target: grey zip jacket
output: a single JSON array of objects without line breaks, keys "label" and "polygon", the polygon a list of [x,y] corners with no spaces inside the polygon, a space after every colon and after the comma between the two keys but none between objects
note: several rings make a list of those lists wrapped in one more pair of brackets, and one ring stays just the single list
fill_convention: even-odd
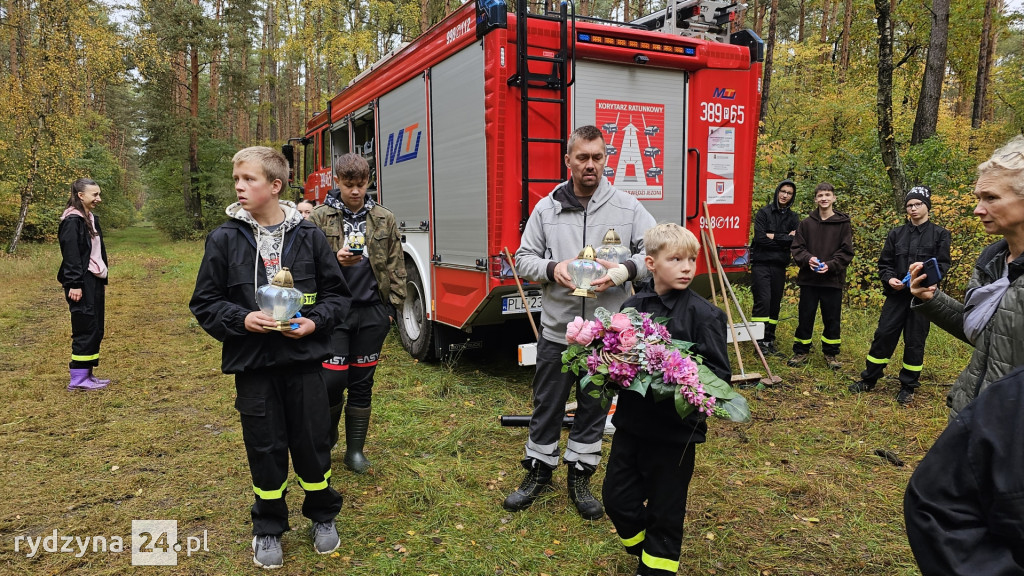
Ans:
[{"label": "grey zip jacket", "polygon": [[632,280],[643,281],[651,276],[644,262],[643,234],[657,222],[636,198],[613,187],[604,176],[585,210],[573,192],[571,180],[561,183],[547,196],[538,201],[528,220],[516,258],[517,271],[522,278],[542,284],[542,337],[553,343],[566,345],[566,325],[577,316],[592,320],[596,308],[603,307],[614,312],[632,293],[631,284],[627,282],[597,294],[597,299],[573,296],[570,290],[554,281],[554,265],[564,260],[576,258],[587,245],[598,248],[609,228],[613,227],[633,254],[627,264]]}]

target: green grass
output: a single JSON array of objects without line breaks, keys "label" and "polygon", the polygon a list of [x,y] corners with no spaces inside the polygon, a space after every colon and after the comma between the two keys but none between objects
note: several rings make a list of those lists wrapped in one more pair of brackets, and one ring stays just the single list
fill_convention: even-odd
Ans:
[{"label": "green grass", "polygon": [[[55,277],[60,255],[56,245],[23,245],[18,256],[1,258],[0,321],[0,391],[5,409],[0,419],[0,479],[7,493],[0,503],[0,574],[249,574],[257,572],[249,555],[251,486],[233,396],[233,380],[220,373],[220,345],[200,330],[186,308],[203,248],[202,242],[165,242],[151,227],[112,232],[107,239],[111,268],[106,329],[99,375],[115,379],[109,389],[93,393],[66,392],[70,331],[67,309]],[[792,370],[776,359],[769,360],[786,385],[748,394],[754,420],[749,426],[713,421],[708,443],[698,448],[696,472],[691,486],[680,575],[912,575],[918,573],[905,540],[901,496],[911,471],[946,424],[945,393],[970,351],[936,328],[930,337],[922,390],[910,409],[900,409],[893,400],[899,384],[885,378],[872,394],[851,395],[845,387],[861,368],[877,318],[877,310],[844,310],[842,374],[827,372],[818,352],[807,367]],[[312,554],[297,486],[288,495],[293,530],[284,536],[286,563],[279,575],[320,571],[358,575],[628,575],[636,563],[622,552],[609,520],[581,521],[566,498],[564,470],[556,472],[558,489],[521,514],[506,513],[499,503],[520,481],[525,430],[498,427],[499,414],[529,414],[532,369],[515,366],[510,349],[463,356],[456,365],[414,363],[390,336],[378,371],[368,453],[375,465],[368,476],[349,473],[335,452],[333,482],[346,499],[338,524],[343,546],[334,556]],[[179,558],[178,567],[131,567],[129,553],[42,553],[32,558],[13,551],[15,536],[120,536],[129,545],[132,519],[177,519],[179,540],[206,532],[210,550]],[[872,454],[879,447],[898,453],[909,465],[896,468]],[[743,350],[746,370],[764,372],[748,343]],[[785,317],[779,329],[780,343],[791,337],[796,318]],[[786,302],[782,315],[795,316],[795,302]],[[603,478],[603,466],[594,480],[598,490]]]}]

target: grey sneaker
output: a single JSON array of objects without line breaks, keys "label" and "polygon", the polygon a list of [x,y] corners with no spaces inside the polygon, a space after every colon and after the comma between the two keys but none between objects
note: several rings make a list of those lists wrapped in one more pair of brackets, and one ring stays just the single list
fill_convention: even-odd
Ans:
[{"label": "grey sneaker", "polygon": [[842,368],[842,364],[835,355],[824,355],[825,362],[827,367],[832,370],[838,370]]},{"label": "grey sneaker", "polygon": [[311,537],[313,541],[313,547],[318,554],[329,554],[340,548],[340,540],[334,521],[328,522],[314,522],[311,529]]},{"label": "grey sneaker", "polygon": [[256,565],[265,569],[274,569],[283,567],[283,553],[281,545],[281,537],[276,535],[258,535],[254,537],[252,545],[253,551],[253,560]]}]

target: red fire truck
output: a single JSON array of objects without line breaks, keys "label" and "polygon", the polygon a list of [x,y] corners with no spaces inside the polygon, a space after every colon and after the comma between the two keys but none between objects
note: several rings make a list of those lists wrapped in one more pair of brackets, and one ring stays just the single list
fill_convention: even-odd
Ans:
[{"label": "red fire truck", "polygon": [[[744,5],[724,0],[676,0],[665,10],[626,24],[574,16],[564,2],[558,12],[528,14],[523,1],[517,14],[508,14],[504,0],[478,0],[468,3],[416,39],[393,52],[359,75],[308,122],[301,155],[305,199],[320,203],[332,187],[332,159],[349,152],[361,153],[371,164],[370,193],[395,214],[403,239],[409,293],[398,323],[404,347],[416,358],[437,358],[479,343],[489,330],[507,334],[526,320],[526,308],[540,312],[539,289],[526,283],[526,302],[522,302],[503,252],[517,250],[523,228],[534,204],[567,176],[563,158],[566,140],[573,127],[592,123],[603,130],[608,158],[605,175],[616,187],[638,197],[658,221],[680,222],[699,236],[700,228],[714,227],[719,253],[728,271],[741,271],[746,263],[761,82],[762,41],[750,31],[730,32],[732,18]],[[708,202],[711,222],[705,220],[699,206]],[[284,152],[292,158],[296,150],[289,144]]]}]

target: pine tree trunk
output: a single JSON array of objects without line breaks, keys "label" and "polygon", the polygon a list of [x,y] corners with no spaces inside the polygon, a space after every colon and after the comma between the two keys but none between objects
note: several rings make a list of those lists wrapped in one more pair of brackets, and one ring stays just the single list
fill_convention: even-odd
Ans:
[{"label": "pine tree trunk", "polygon": [[768,107],[769,96],[771,84],[775,43],[776,43],[777,27],[778,0],[771,0],[768,38],[766,44],[765,58],[763,68],[763,85],[761,99],[760,115],[759,120],[762,127],[764,126],[764,121]]},{"label": "pine tree trunk", "polygon": [[[820,40],[823,45],[827,45],[829,34],[829,27],[830,7],[829,0],[823,0],[822,7],[822,13],[820,33]],[[822,57],[822,63],[824,64],[828,62],[829,58],[828,52],[823,52]]]},{"label": "pine tree trunk", "polygon": [[279,119],[282,115],[279,107],[277,86],[279,82],[278,73],[277,51],[278,47],[277,38],[278,26],[276,4],[275,0],[268,0],[268,17],[264,25],[267,31],[267,45],[266,52],[267,64],[266,79],[268,96],[267,107],[267,116],[268,140],[276,143],[279,139]]},{"label": "pine tree trunk", "polygon": [[846,77],[846,73],[849,67],[849,60],[852,22],[853,16],[853,0],[845,0],[844,15],[839,63],[839,72],[838,79],[840,83],[845,83]]},{"label": "pine tree trunk", "polygon": [[893,58],[893,44],[894,26],[891,20],[891,6],[888,0],[874,0],[877,18],[878,42],[878,80],[876,106],[878,127],[878,134],[881,156],[891,183],[894,201],[899,206],[907,188],[906,178],[903,165],[896,146],[892,104]]},{"label": "pine tree trunk", "polygon": [[985,7],[983,19],[978,64],[972,113],[972,129],[980,129],[984,117],[987,94],[987,86],[989,81],[990,47],[992,43],[992,23],[995,0],[985,0]]},{"label": "pine tree trunk", "polygon": [[[998,44],[999,26],[991,26],[991,34],[988,46],[986,72],[987,70],[987,80],[990,85],[991,79],[995,64],[995,52]],[[986,101],[983,116],[983,121],[992,121],[994,109],[990,104],[991,97],[989,95],[988,86],[986,86]],[[994,0],[993,5],[993,14],[997,15],[1002,13],[1004,8],[1004,0]]]},{"label": "pine tree trunk", "polygon": [[256,113],[256,130],[255,137],[257,141],[262,142],[267,139],[268,131],[268,118],[267,109],[269,105],[268,101],[267,62],[268,59],[267,54],[269,47],[269,26],[265,23],[273,17],[270,14],[271,9],[268,3],[267,11],[265,14],[263,30],[260,46],[259,71],[258,75],[259,81],[259,88]]},{"label": "pine tree trunk", "polygon": [[[209,106],[212,113],[216,116],[218,115],[218,98],[220,78],[220,67],[221,45],[219,36],[216,41],[215,45],[211,51],[209,91]],[[215,19],[214,26],[219,32],[222,24],[223,0],[216,0],[215,9]]]},{"label": "pine tree trunk", "polygon": [[[192,46],[190,50],[190,103],[188,164],[189,168],[189,193],[190,203],[185,205],[193,221],[193,228],[198,231],[203,229],[202,214],[201,193],[199,187],[199,181],[200,171],[198,155],[199,109],[199,69],[198,46]],[[198,0],[193,1],[198,5]]]},{"label": "pine tree trunk", "polygon": [[947,58],[950,0],[933,0],[931,11],[932,21],[930,39],[922,85],[911,140],[912,145],[920,143],[935,135]]}]

